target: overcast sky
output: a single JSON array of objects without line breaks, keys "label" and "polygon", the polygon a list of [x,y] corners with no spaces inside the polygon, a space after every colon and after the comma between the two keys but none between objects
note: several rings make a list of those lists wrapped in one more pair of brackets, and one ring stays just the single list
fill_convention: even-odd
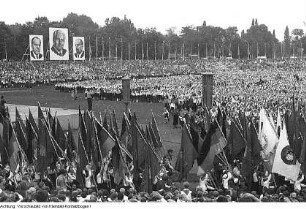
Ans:
[{"label": "overcast sky", "polygon": [[0,2],[0,21],[4,21],[6,24],[23,23],[34,20],[38,16],[47,16],[49,20],[54,21],[62,20],[68,13],[73,12],[79,14],[84,14],[90,17],[102,27],[106,18],[110,18],[115,16],[122,19],[126,15],[134,23],[137,28],[155,27],[160,32],[164,34],[171,27],[175,27],[178,33],[182,27],[189,25],[195,26],[200,25],[206,20],[207,25],[219,26],[225,28],[232,26],[237,26],[239,31],[249,29],[253,17],[257,18],[259,24],[266,24],[271,32],[274,28],[278,39],[283,40],[284,30],[287,24],[290,30],[297,28],[301,28],[306,32],[306,27],[303,23],[306,19],[306,0],[183,0],[108,0],[75,0],[71,1],[57,0],[44,1],[40,0],[5,0]]}]

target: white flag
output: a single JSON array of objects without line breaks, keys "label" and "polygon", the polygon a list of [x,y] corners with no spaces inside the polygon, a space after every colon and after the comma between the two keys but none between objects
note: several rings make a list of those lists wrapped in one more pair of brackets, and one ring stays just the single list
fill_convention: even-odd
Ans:
[{"label": "white flag", "polygon": [[263,109],[262,108],[260,112],[259,131],[259,136],[258,138],[261,146],[263,150],[262,151],[262,155],[263,159],[266,159],[270,157],[275,151],[275,147],[278,141],[278,138],[276,134],[275,130],[268,117],[267,116],[266,111]]},{"label": "white flag", "polygon": [[296,181],[299,174],[300,168],[300,164],[297,160],[292,150],[289,145],[286,127],[284,123],[282,130],[281,128],[279,142],[276,151],[273,165],[272,170],[273,173],[276,173],[286,177],[287,178],[291,180]]}]

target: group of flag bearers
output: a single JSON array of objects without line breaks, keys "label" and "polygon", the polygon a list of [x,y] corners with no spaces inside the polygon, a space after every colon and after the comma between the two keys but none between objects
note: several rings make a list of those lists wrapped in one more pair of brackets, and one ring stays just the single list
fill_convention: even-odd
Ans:
[{"label": "group of flag bearers", "polygon": [[[289,182],[293,184],[297,182],[301,183],[306,172],[306,124],[303,109],[299,106],[297,111],[293,103],[292,109],[286,111],[282,116],[278,110],[276,123],[273,118],[265,109],[261,109],[258,120],[257,121],[251,112],[244,112],[240,111],[236,116],[229,117],[225,108],[215,108],[215,111],[211,111],[206,108],[203,118],[207,128],[201,123],[195,123],[194,120],[189,118],[182,128],[182,133],[181,146],[175,167],[182,174],[182,178],[186,179],[191,171],[197,170],[197,176],[205,176],[209,174],[212,180],[217,179],[221,176],[219,183],[223,181],[222,177],[224,173],[231,173],[234,179],[242,179],[250,191],[254,188],[254,173],[263,180],[269,177],[270,183],[273,187],[282,185],[284,183]],[[213,182],[214,186],[219,187],[217,182]],[[219,164],[220,172],[216,174]],[[222,183],[218,184],[222,187]]]},{"label": "group of flag bearers", "polygon": [[[98,119],[92,111],[79,112],[79,126],[76,138],[69,124],[67,134],[63,129],[56,115],[52,116],[50,110],[46,110],[46,114],[43,113],[42,108],[38,104],[38,118],[37,123],[30,110],[27,118],[23,121],[16,107],[16,118],[14,126],[7,115],[1,115],[1,132],[0,136],[1,144],[0,148],[2,165],[9,164],[12,171],[24,166],[34,165],[37,174],[44,175],[49,168],[58,164],[68,164],[75,167],[76,180],[80,186],[87,187],[85,171],[90,167],[91,171],[99,170],[102,174],[102,181],[110,182],[113,187],[121,185],[135,187],[137,191],[145,191],[151,193],[154,189],[154,185],[161,175],[165,174],[163,167],[163,162],[165,154],[165,149],[160,136],[155,118],[152,112],[152,119],[144,128],[138,123],[135,113],[123,113],[121,131],[118,127],[115,112],[106,113],[102,119],[101,113]],[[208,175],[213,175],[217,162],[221,165],[224,176],[231,173],[234,177],[243,179],[251,191],[254,173],[259,171],[262,164],[263,178],[267,178],[269,174],[277,174],[284,177],[289,181],[296,182],[301,180],[300,175],[306,173],[306,123],[301,110],[297,111],[293,108],[282,116],[278,110],[277,123],[263,108],[260,112],[259,120],[255,121],[251,115],[240,112],[238,116],[229,118],[226,110],[218,108],[215,112],[207,109],[203,117],[204,121],[201,125],[197,124],[191,116],[186,114],[186,122],[182,126],[181,146],[174,169],[180,174],[180,178],[175,180],[185,180],[195,164],[197,168],[197,175],[202,179]],[[101,182],[94,177],[90,180],[92,187],[97,187]],[[218,182],[213,182],[215,187],[218,187]],[[142,177],[140,182],[134,179]],[[112,181],[109,180],[111,172]]]},{"label": "group of flag bearers", "polygon": [[[16,107],[16,120],[14,126],[11,121],[9,115],[1,116],[1,120],[2,132],[0,136],[2,146],[0,146],[1,158],[2,165],[9,165],[11,171],[27,166],[33,166],[36,173],[41,176],[48,175],[47,171],[56,168],[57,164],[60,168],[73,167],[75,171],[76,181],[80,187],[92,187],[95,188],[104,181],[108,183],[110,187],[122,186],[130,186],[143,191],[152,191],[153,182],[156,181],[155,177],[160,175],[162,158],[164,153],[164,147],[161,141],[156,121],[152,112],[152,121],[147,124],[144,129],[137,122],[136,114],[132,115],[131,111],[123,114],[121,131],[119,131],[114,110],[110,113],[106,112],[103,119],[101,113],[97,118],[92,111],[83,111],[79,110],[79,126],[78,130],[72,130],[70,124],[68,124],[68,131],[65,133],[56,115],[52,116],[50,110],[46,109],[44,114],[42,108],[38,104],[38,120],[36,122],[30,110],[28,116],[24,121],[21,117]],[[88,171],[94,173],[102,173],[102,178],[98,183],[95,175],[90,180],[89,186],[87,181]],[[142,180],[139,185],[133,183],[134,176],[142,176]],[[109,173],[112,173],[111,182]]]}]

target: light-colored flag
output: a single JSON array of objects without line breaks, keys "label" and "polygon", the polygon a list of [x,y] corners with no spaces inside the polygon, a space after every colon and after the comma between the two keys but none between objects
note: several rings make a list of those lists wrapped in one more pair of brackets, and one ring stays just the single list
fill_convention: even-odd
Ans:
[{"label": "light-colored flag", "polygon": [[272,170],[273,173],[276,173],[286,177],[287,178],[291,180],[296,181],[299,174],[300,168],[300,163],[299,163],[294,155],[293,150],[290,148],[288,140],[287,132],[285,124],[284,124],[282,129],[281,129],[279,141],[276,151],[273,165]]},{"label": "light-colored flag", "polygon": [[267,164],[268,168],[268,170],[270,170],[273,163],[273,160],[276,146],[278,142],[278,138],[274,128],[269,119],[265,110],[261,109],[260,113],[259,128],[259,132],[258,139],[260,144],[262,148],[261,155],[263,159]]}]

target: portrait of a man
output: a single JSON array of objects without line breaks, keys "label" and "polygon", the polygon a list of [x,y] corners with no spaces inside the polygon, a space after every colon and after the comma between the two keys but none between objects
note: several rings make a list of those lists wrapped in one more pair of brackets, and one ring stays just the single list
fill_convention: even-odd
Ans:
[{"label": "portrait of a man", "polygon": [[43,60],[43,53],[42,41],[43,39],[41,35],[30,35],[29,39],[30,43],[30,58],[32,61],[35,60]]},{"label": "portrait of a man", "polygon": [[50,28],[49,34],[50,40],[50,46],[52,46],[50,50],[50,59],[53,60],[67,60],[69,59],[68,44],[68,30],[63,28]]},{"label": "portrait of a man", "polygon": [[73,47],[74,51],[74,60],[83,60],[85,59],[84,42],[84,37],[73,37],[74,49]]},{"label": "portrait of a man", "polygon": [[60,30],[56,30],[55,32],[54,30],[53,37],[53,45],[51,49],[53,52],[59,56],[63,56],[65,55],[67,51],[64,47],[65,41],[66,41],[66,37],[64,33]]}]

